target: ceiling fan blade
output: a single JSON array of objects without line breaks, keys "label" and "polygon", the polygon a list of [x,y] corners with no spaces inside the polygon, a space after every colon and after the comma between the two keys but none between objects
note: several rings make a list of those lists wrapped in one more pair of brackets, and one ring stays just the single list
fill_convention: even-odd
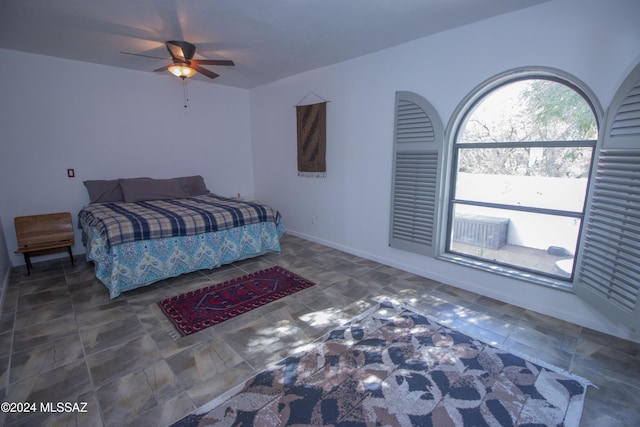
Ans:
[{"label": "ceiling fan blade", "polygon": [[219,76],[219,75],[194,63],[192,60],[190,66],[197,71],[202,74],[212,79],[213,79]]},{"label": "ceiling fan blade", "polygon": [[167,71],[168,69],[172,64],[170,64],[165,66],[164,66],[154,70],[152,71],[157,72]]},{"label": "ceiling fan blade", "polygon": [[171,60],[171,58],[167,58],[152,56],[148,55],[140,54],[125,52],[119,52],[122,54],[130,55],[134,56],[138,56],[148,58],[166,60]]},{"label": "ceiling fan blade", "polygon": [[171,55],[174,59],[187,60],[191,59],[195,53],[196,47],[191,43],[184,41],[178,41],[172,40],[166,42],[166,46],[169,51]]},{"label": "ceiling fan blade", "polygon": [[173,44],[167,43],[167,47],[172,57],[175,59],[185,60],[186,59],[184,55],[183,50],[178,46]]},{"label": "ceiling fan blade", "polygon": [[235,65],[233,61],[229,60],[220,60],[200,59],[193,59],[189,62],[201,65],[209,65],[228,66],[233,66]]}]

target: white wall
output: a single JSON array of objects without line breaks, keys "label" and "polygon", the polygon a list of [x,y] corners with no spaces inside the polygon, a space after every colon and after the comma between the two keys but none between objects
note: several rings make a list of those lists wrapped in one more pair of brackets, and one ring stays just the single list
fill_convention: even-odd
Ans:
[{"label": "white wall", "polygon": [[[200,174],[204,177],[209,189],[222,195],[253,194],[253,181],[250,138],[249,91],[192,80],[188,82],[189,104],[185,110],[182,82],[168,74],[132,71],[4,50],[0,50],[0,66],[11,73],[0,82],[0,128],[2,132],[0,151],[0,215],[13,266],[23,264],[23,258],[13,253],[16,245],[12,219],[16,216],[69,210],[74,217],[89,200],[83,180],[146,176],[160,178]],[[74,253],[85,253],[78,232]],[[75,168],[76,178],[67,178],[67,168]]]},{"label": "white wall", "polygon": [[[251,90],[252,137],[256,196],[273,204],[281,210],[288,228],[293,233],[463,288],[619,336],[640,340],[639,336],[611,323],[570,293],[507,278],[416,255],[388,247],[394,93],[400,89],[416,92],[431,101],[446,125],[457,105],[469,91],[490,77],[510,69],[532,65],[558,68],[581,79],[594,91],[603,106],[607,105],[631,67],[640,60],[640,3],[636,0],[555,0],[544,4],[422,39],[350,61],[311,71]],[[311,91],[330,101],[327,111],[327,179],[298,178],[296,174],[295,105]]]},{"label": "white wall", "polygon": [[[456,198],[461,199],[490,201],[494,203],[539,207],[552,206],[556,209],[577,212],[581,211],[584,205],[588,179],[580,178],[526,176],[468,173],[457,173],[456,178]],[[545,251],[549,246],[557,246],[567,249],[571,254],[575,252],[578,236],[580,221],[569,217],[557,217],[527,212],[509,211],[465,205],[457,205],[454,212],[509,218],[507,243]],[[501,189],[497,195],[495,189]]]}]

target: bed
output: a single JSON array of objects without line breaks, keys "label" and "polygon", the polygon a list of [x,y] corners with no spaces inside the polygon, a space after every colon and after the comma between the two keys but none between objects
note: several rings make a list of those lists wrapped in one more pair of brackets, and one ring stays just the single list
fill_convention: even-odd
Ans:
[{"label": "bed", "polygon": [[219,196],[209,192],[200,176],[160,180],[137,178],[103,181],[85,181],[90,197],[90,203],[81,210],[78,216],[87,258],[94,263],[96,276],[107,288],[112,299],[123,293],[168,278],[203,269],[210,269],[240,260],[280,250],[279,239],[286,230],[280,213],[268,205]]}]

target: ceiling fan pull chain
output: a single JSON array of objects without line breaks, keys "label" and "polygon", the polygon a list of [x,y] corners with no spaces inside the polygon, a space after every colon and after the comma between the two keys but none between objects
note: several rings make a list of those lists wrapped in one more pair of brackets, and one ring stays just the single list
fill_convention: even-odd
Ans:
[{"label": "ceiling fan pull chain", "polygon": [[186,108],[189,106],[187,105],[189,100],[188,98],[188,94],[187,83],[185,79],[184,78],[182,82],[183,84],[183,89],[184,103],[184,108]]}]

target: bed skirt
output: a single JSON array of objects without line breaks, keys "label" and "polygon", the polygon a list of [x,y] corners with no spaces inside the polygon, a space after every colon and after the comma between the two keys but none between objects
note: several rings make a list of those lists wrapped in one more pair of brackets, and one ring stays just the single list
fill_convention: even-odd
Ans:
[{"label": "bed skirt", "polygon": [[276,223],[272,222],[256,223],[221,231],[188,236],[164,238],[126,243],[109,248],[99,232],[93,227],[84,228],[87,252],[87,259],[94,262],[96,276],[108,289],[112,300],[124,292],[168,278],[203,269],[211,269],[236,261],[257,256],[269,252],[280,252],[279,238],[284,234],[285,228],[283,221],[279,218]]}]

